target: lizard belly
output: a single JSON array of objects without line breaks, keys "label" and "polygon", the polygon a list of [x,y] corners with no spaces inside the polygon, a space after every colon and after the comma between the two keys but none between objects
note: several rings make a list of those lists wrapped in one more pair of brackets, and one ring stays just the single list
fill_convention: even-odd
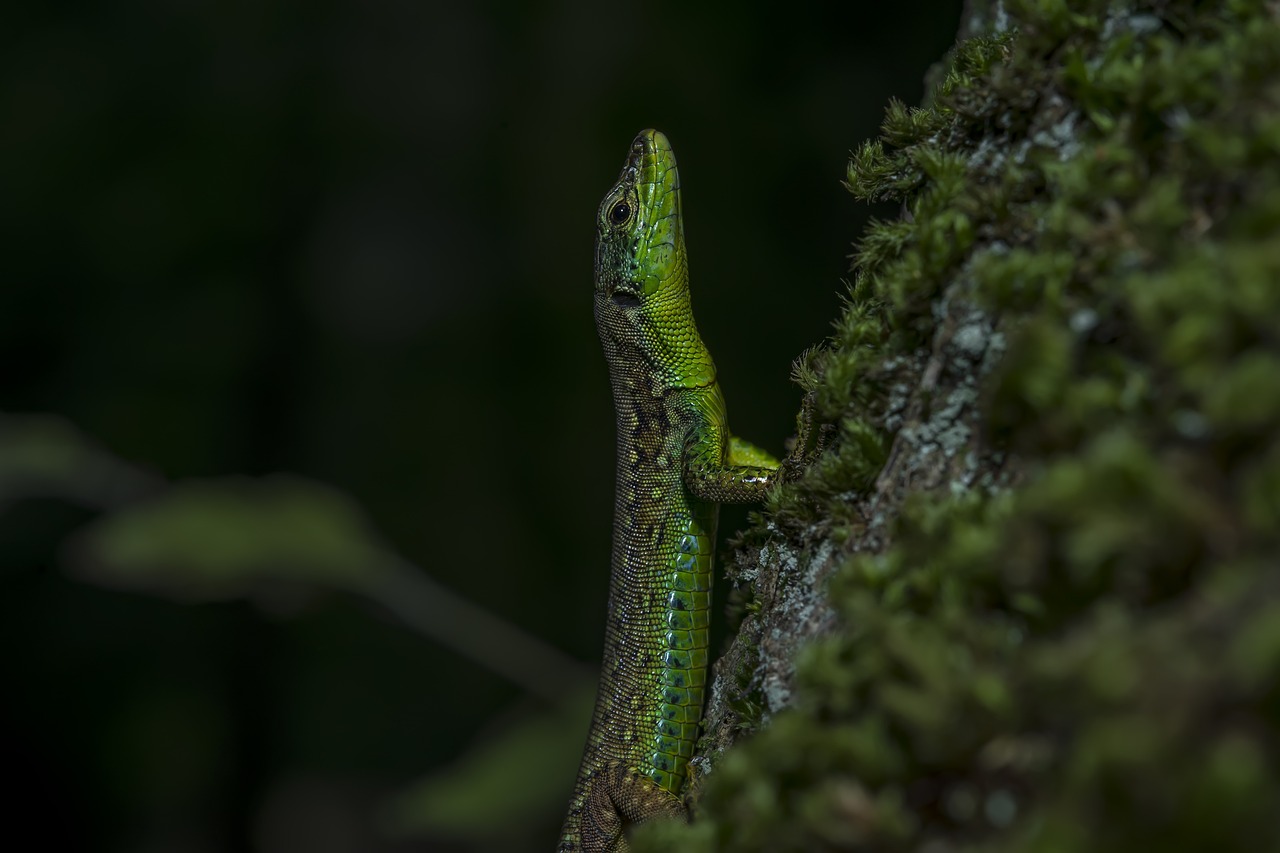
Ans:
[{"label": "lizard belly", "polygon": [[683,486],[678,467],[665,461],[678,458],[679,442],[669,437],[660,451],[620,447],[609,607],[601,675],[592,725],[565,829],[580,833],[580,846],[561,846],[561,850],[610,849],[595,844],[619,838],[622,824],[660,814],[682,814],[679,796],[697,737],[706,684],[710,601],[718,505],[694,499]]}]

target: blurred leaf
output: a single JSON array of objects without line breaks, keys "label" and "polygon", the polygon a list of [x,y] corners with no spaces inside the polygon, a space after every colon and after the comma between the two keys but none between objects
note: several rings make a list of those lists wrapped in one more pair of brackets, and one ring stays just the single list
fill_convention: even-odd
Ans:
[{"label": "blurred leaf", "polygon": [[391,559],[354,502],[332,488],[293,476],[277,475],[259,480],[241,477],[180,483],[152,502],[132,506],[100,519],[73,539],[70,555],[73,573],[85,580],[109,586],[159,594],[185,601],[223,600],[249,594],[259,584],[286,581],[306,582],[362,592],[389,572]]},{"label": "blurred leaf", "polygon": [[58,498],[95,507],[108,507],[145,493],[159,484],[158,478],[106,451],[64,418],[47,414],[2,414],[0,418],[0,503],[33,498]]},{"label": "blurred leaf", "polygon": [[71,573],[87,582],[193,602],[249,597],[258,598],[282,584],[308,584],[360,594],[396,615],[405,625],[451,648],[533,694],[557,703],[567,687],[579,683],[587,671],[571,658],[507,620],[459,596],[385,547],[356,503],[331,487],[286,474],[260,479],[240,477],[178,483],[157,498],[106,515],[72,538],[68,552]]},{"label": "blurred leaf", "polygon": [[458,761],[444,770],[429,775],[400,794],[388,807],[386,822],[390,831],[402,835],[446,834],[474,842],[504,836],[525,837],[545,822],[546,815],[566,807],[570,791],[567,784],[577,767],[586,730],[589,726],[595,693],[593,678],[590,687],[577,686],[555,711],[522,717],[504,730],[481,737]]}]

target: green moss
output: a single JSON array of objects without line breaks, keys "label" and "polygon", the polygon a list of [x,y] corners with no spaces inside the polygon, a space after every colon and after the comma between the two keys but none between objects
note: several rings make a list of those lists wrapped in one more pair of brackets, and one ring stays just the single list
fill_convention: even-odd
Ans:
[{"label": "green moss", "polygon": [[[806,356],[797,378],[816,395],[816,414],[836,427],[830,448],[798,483],[772,497],[769,517],[743,541],[781,542],[794,552],[822,543],[841,555],[827,592],[840,628],[812,641],[797,665],[793,706],[725,754],[704,784],[695,823],[641,828],[636,850],[903,850],[916,848],[1050,851],[1251,850],[1280,846],[1280,772],[1274,752],[1280,710],[1280,285],[1280,24],[1264,2],[1012,0],[1004,5],[1014,31],[959,44],[923,109],[890,103],[880,137],[856,149],[846,183],[858,199],[902,201],[902,219],[873,223],[857,243],[853,287],[828,347]],[[924,453],[932,470],[902,468],[912,453]],[[901,478],[877,482],[888,459]]]}]

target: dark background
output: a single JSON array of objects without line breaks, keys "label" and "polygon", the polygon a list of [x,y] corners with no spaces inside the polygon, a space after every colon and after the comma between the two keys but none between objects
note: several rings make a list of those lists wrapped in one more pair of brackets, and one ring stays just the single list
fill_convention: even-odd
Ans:
[{"label": "dark background", "polygon": [[[888,97],[919,102],[924,73],[952,44],[960,3],[847,4],[822,11],[778,4],[422,3],[403,1],[230,3],[153,1],[110,4],[23,4],[0,21],[0,235],[0,409],[62,415],[114,454],[172,480],[291,471],[349,493],[388,543],[438,581],[582,661],[594,661],[602,629],[612,491],[613,426],[606,377],[591,317],[592,219],[639,128],[664,129],[680,157],[698,325],[718,364],[736,432],[778,452],[792,429],[799,391],[787,381],[791,358],[826,337],[846,277],[850,242],[868,213],[840,187],[849,150],[875,132]],[[95,513],[60,500],[34,498],[0,506],[0,760],[21,796],[6,803],[11,832],[47,850],[224,851],[469,849],[474,843],[422,832],[387,841],[375,818],[386,798],[484,742],[525,699],[517,688],[346,595],[318,595],[283,614],[243,601],[193,605],[87,584],[64,574],[61,543]],[[548,849],[560,816],[557,810],[528,832],[528,849]],[[567,797],[572,773],[542,783]],[[721,525],[730,533],[746,516],[735,510]]]}]

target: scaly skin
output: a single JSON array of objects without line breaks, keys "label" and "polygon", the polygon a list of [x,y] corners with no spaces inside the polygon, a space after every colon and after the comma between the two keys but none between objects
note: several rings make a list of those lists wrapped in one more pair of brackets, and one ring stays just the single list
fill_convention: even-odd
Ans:
[{"label": "scaly skin", "polygon": [[647,129],[636,137],[620,177],[600,205],[596,223],[595,316],[610,375],[617,421],[617,464],[612,569],[602,672],[592,724],[558,851],[625,851],[627,825],[660,815],[684,816],[681,793],[698,730],[706,683],[712,562],[719,503],[757,503],[779,475],[779,463],[765,452],[730,435],[714,365],[696,329],[690,303],[678,173],[672,149],[663,133]]}]

